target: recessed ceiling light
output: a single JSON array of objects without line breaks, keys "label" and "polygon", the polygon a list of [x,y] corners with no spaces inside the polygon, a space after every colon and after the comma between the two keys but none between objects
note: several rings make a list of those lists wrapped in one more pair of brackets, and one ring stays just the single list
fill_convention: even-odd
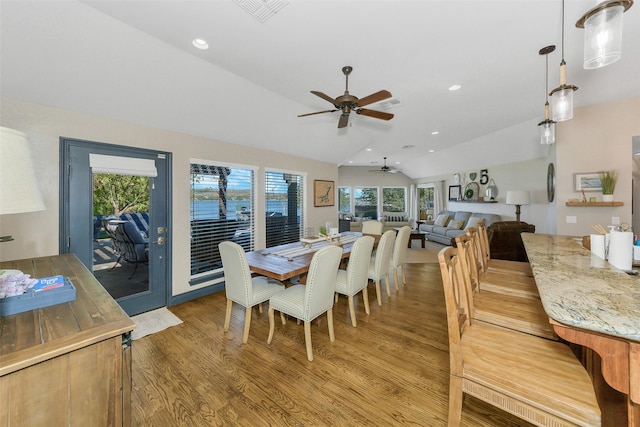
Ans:
[{"label": "recessed ceiling light", "polygon": [[432,153],[436,151],[433,149],[428,150],[429,153]]},{"label": "recessed ceiling light", "polygon": [[398,165],[401,163],[398,161],[396,161],[395,164]]},{"label": "recessed ceiling light", "polygon": [[353,161],[351,160],[347,162],[350,164],[353,164]]},{"label": "recessed ceiling light", "polygon": [[208,43],[205,40],[197,38],[192,41],[193,46],[201,50],[207,50],[209,47]]},{"label": "recessed ceiling light", "polygon": [[371,150],[372,152],[372,148],[367,148],[366,151],[370,152]]},{"label": "recessed ceiling light", "polygon": [[430,133],[433,135],[438,135],[439,133],[439,131],[434,131]]},{"label": "recessed ceiling light", "polygon": [[456,84],[451,86],[447,89],[450,91],[456,91],[460,89],[461,87],[461,85]]}]

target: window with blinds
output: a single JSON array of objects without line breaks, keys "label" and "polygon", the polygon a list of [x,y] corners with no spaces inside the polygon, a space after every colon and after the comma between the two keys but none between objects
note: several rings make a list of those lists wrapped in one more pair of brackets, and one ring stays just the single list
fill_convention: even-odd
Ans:
[{"label": "window with blinds", "polygon": [[266,232],[266,247],[270,247],[299,241],[304,227],[303,208],[305,177],[300,174],[287,172],[265,171],[265,198]]},{"label": "window with blinds", "polygon": [[221,275],[222,264],[218,244],[228,240],[236,242],[247,251],[253,250],[255,233],[254,226],[254,186],[255,170],[250,167],[242,167],[211,164],[201,160],[192,160],[190,168],[190,209],[191,285],[205,281],[196,278],[210,279],[213,272]]}]

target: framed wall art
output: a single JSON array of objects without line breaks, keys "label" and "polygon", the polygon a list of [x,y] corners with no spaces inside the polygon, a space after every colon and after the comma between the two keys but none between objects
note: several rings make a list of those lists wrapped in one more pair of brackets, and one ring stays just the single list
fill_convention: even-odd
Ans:
[{"label": "framed wall art", "polygon": [[461,197],[461,185],[451,185],[453,186],[449,186],[449,200],[459,200]]},{"label": "framed wall art", "polygon": [[334,206],[335,202],[334,181],[318,180],[314,180],[314,207]]},{"label": "framed wall art", "polygon": [[599,174],[598,172],[592,172],[590,173],[574,173],[574,190],[577,192],[585,191],[586,192],[598,192],[602,191],[602,189]]}]

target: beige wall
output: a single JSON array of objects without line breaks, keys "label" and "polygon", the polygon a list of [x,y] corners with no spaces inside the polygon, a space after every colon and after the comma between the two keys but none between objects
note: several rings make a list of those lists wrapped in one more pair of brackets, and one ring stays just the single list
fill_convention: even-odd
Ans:
[{"label": "beige wall", "polygon": [[[313,179],[338,181],[338,169],[336,165],[264,150],[255,149],[158,129],[150,128],[69,111],[2,98],[0,125],[27,133],[32,148],[36,171],[46,207],[46,211],[22,214],[0,216],[0,235],[13,235],[16,241],[0,244],[0,261],[58,254],[59,213],[59,140],[61,136],[92,141],[171,152],[173,156],[173,222],[170,226],[172,230],[173,259],[172,294],[176,295],[199,288],[188,284],[190,274],[189,237],[189,163],[191,158],[206,159],[239,164],[259,166],[258,185],[262,186],[264,167],[307,173],[306,199],[308,224],[315,226],[330,221],[337,222],[337,207],[313,208]],[[264,237],[258,232],[256,243],[257,248],[265,247]],[[259,193],[257,211],[264,211],[264,199]],[[264,217],[257,216],[257,229],[264,229]]]},{"label": "beige wall", "polygon": [[[579,236],[591,233],[590,224],[610,225],[613,217],[619,217],[620,221],[632,224],[632,138],[640,134],[640,96],[629,99],[574,109],[574,119],[558,124],[556,149],[557,161],[557,206],[555,211],[557,222],[557,234]],[[624,202],[624,207],[568,207],[564,204],[571,198],[581,198],[581,194],[574,191],[573,174],[577,172],[593,172],[612,169],[618,170],[619,178],[614,194],[614,200]],[[575,216],[577,221],[574,225],[566,222],[566,216]],[[601,193],[590,193],[596,195],[600,201]]]}]

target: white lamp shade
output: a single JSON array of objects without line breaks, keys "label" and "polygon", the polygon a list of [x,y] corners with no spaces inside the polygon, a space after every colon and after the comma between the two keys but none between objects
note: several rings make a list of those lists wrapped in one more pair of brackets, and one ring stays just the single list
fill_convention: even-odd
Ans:
[{"label": "white lamp shade", "polygon": [[530,194],[528,191],[516,190],[511,191],[507,191],[506,200],[506,204],[513,205],[526,205],[530,204]]},{"label": "white lamp shade", "polygon": [[34,171],[26,134],[9,128],[0,127],[0,214],[12,214],[45,210],[45,207]]},{"label": "white lamp shade", "polygon": [[574,90],[570,87],[569,87],[554,91],[552,94],[552,98],[551,107],[552,115],[551,119],[556,122],[559,122],[569,120],[573,118],[573,94]]},{"label": "white lamp shade", "polygon": [[584,69],[596,69],[613,63],[620,59],[622,55],[622,40],[624,7],[620,5],[606,7],[594,14],[584,21],[585,34],[584,43]]}]

